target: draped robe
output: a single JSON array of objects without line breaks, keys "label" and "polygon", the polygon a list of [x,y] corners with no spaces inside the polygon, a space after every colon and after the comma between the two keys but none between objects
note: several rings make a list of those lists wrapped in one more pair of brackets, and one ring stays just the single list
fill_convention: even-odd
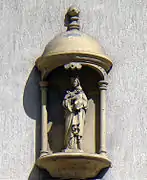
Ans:
[{"label": "draped robe", "polygon": [[75,147],[75,143],[77,143],[74,141],[75,133],[74,133],[72,128],[74,127],[78,127],[78,131],[76,135],[77,137],[81,139],[83,135],[83,130],[85,121],[85,117],[88,101],[86,96],[84,92],[81,87],[82,86],[78,86],[72,91],[67,91],[66,95],[65,96],[63,101],[63,105],[65,109],[65,142],[64,142],[66,147],[71,149]]}]

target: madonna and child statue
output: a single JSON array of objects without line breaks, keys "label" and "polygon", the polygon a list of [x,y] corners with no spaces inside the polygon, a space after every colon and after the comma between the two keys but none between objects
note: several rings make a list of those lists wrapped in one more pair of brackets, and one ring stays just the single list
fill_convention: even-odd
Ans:
[{"label": "madonna and child statue", "polygon": [[68,90],[65,95],[63,102],[63,106],[65,110],[65,137],[64,144],[66,149],[65,150],[66,152],[75,151],[82,151],[81,146],[83,134],[85,119],[86,112],[88,105],[88,101],[86,96],[80,84],[79,78],[77,77],[72,77],[70,78],[71,84],[71,90]]}]

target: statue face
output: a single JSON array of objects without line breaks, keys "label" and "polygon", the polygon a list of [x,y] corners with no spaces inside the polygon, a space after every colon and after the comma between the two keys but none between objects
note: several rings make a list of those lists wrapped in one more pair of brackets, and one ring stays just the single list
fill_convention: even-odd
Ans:
[{"label": "statue face", "polygon": [[77,87],[79,85],[79,81],[78,78],[71,78],[71,83],[73,87]]}]

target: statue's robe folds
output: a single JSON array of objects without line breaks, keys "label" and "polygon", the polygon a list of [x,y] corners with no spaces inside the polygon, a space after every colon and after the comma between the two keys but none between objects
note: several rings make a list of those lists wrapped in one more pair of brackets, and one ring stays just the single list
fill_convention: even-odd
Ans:
[{"label": "statue's robe folds", "polygon": [[64,98],[63,102],[63,106],[64,106],[66,110],[65,113],[65,142],[64,142],[66,147],[69,148],[73,148],[73,144],[75,143],[73,137],[74,139],[74,133],[73,135],[72,128],[73,126],[77,126],[79,130],[78,134],[77,135],[81,138],[83,135],[83,131],[85,120],[85,116],[88,102],[87,98],[85,94],[81,88],[77,89],[76,88],[73,92],[67,91],[67,93]]}]

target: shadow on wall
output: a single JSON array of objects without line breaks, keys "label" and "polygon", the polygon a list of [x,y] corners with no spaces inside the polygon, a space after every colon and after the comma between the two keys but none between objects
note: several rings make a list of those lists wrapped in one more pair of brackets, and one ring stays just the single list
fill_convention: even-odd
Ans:
[{"label": "shadow on wall", "polygon": [[[24,109],[27,115],[32,119],[36,121],[36,128],[35,133],[36,131],[35,138],[35,143],[36,141],[35,148],[35,157],[36,161],[40,154],[41,143],[40,145],[41,139],[41,117],[41,96],[39,84],[40,80],[40,73],[36,67],[34,67],[31,72],[26,83],[26,85],[24,90],[23,103]],[[34,167],[32,167],[32,170],[28,178],[28,180],[47,180],[60,179],[58,178],[52,178],[46,170],[40,169],[34,164]],[[105,169],[101,172],[100,172],[98,176],[92,179],[102,179],[107,171],[109,169]]]},{"label": "shadow on wall", "polygon": [[[24,88],[23,103],[24,109],[27,115],[28,116],[32,119],[36,121],[35,138],[35,143],[36,141],[35,148],[35,159],[37,159],[38,158],[40,154],[40,150],[41,144],[40,145],[41,139],[40,133],[41,129],[40,123],[41,117],[41,97],[39,84],[40,80],[40,73],[36,67],[34,67],[31,72],[26,83],[25,90]],[[40,170],[34,163],[34,166],[28,178],[28,180],[42,180],[51,179],[46,171],[42,170]]]}]

